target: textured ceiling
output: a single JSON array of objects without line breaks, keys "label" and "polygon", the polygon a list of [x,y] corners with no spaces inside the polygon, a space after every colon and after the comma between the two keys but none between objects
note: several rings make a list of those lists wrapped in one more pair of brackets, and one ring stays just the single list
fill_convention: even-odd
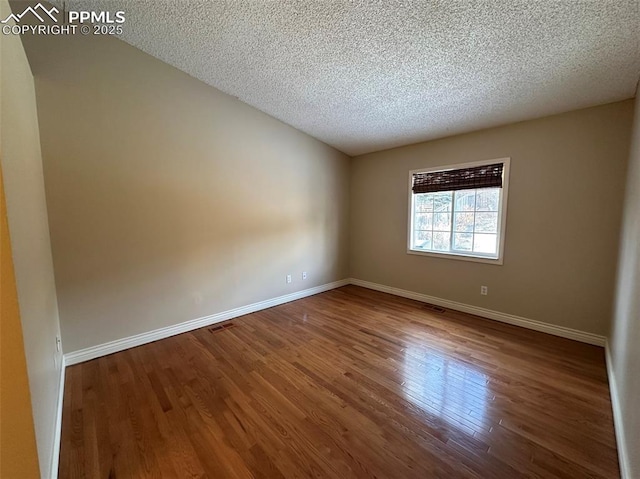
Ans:
[{"label": "textured ceiling", "polygon": [[527,0],[427,1],[233,0],[221,1],[191,0],[66,0],[67,9],[124,10],[127,14],[122,40],[259,109],[351,155],[364,153],[633,97],[640,70],[639,0]]}]

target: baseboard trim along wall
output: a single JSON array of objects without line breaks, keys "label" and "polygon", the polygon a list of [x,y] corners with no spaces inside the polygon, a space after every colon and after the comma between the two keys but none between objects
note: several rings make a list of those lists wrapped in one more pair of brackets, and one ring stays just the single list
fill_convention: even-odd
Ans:
[{"label": "baseboard trim along wall", "polygon": [[629,458],[628,451],[626,445],[624,431],[624,422],[621,409],[616,380],[613,367],[609,343],[607,339],[605,346],[605,354],[607,371],[613,414],[614,429],[616,438],[620,469],[621,475],[621,479],[631,479],[630,473]]},{"label": "baseboard trim along wall", "polygon": [[61,432],[64,396],[65,376],[66,366],[63,355],[61,358],[62,363],[60,369],[58,389],[58,394],[54,427],[54,432],[53,451],[51,461],[50,470],[48,475],[43,475],[43,477],[48,477],[52,479],[58,479],[58,471],[60,451],[61,441]]},{"label": "baseboard trim along wall", "polygon": [[353,278],[337,281],[226,311],[188,321],[167,327],[64,354],[65,365],[69,366],[158,340],[224,321],[313,295],[350,284],[452,309],[490,319],[594,345],[604,346],[606,341],[604,336],[555,325],[440,298],[358,279]]},{"label": "baseboard trim along wall", "polygon": [[542,322],[522,317],[474,306],[449,300],[366,281],[358,279],[351,278],[350,283],[362,287],[439,306],[514,325],[594,345],[601,346],[605,346],[606,338],[603,336]]},{"label": "baseboard trim along wall", "polygon": [[608,372],[616,435],[619,450],[622,479],[628,479],[626,472],[628,469],[622,433],[622,420],[608,346],[604,336],[580,331],[474,306],[358,279],[351,278],[333,282],[226,311],[188,321],[167,327],[64,354],[60,377],[59,394],[56,417],[56,435],[54,445],[54,453],[49,477],[56,479],[58,470],[64,391],[65,368],[69,366],[190,331],[317,294],[351,284],[378,291],[427,303],[542,332],[599,346],[605,346]]},{"label": "baseboard trim along wall", "polygon": [[348,279],[341,280],[266,300],[207,316],[187,321],[174,325],[129,337],[116,340],[99,345],[64,354],[65,365],[69,366],[145,344],[224,321],[296,300],[350,284]]}]

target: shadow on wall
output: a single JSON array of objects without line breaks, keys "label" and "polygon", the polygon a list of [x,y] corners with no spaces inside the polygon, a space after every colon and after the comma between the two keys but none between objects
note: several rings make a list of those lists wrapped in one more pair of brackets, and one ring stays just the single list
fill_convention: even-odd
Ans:
[{"label": "shadow on wall", "polygon": [[[52,244],[65,348],[68,352],[237,307],[347,277],[347,253],[349,157],[114,38],[52,38],[30,38],[26,43],[35,76]],[[285,274],[294,274],[294,284],[286,285]],[[301,271],[310,272],[308,281],[301,283]]]},{"label": "shadow on wall", "polygon": [[331,263],[337,251],[340,225],[337,211],[328,210],[327,204],[305,204],[305,199],[274,198],[272,194],[262,194],[251,184],[229,182],[215,187],[215,191],[196,191],[173,177],[155,171],[143,176],[140,184],[108,170],[93,174],[83,169],[80,162],[75,162],[78,168],[73,181],[83,187],[73,193],[69,188],[59,206],[63,213],[58,215],[55,223],[57,261],[73,267],[62,267],[59,276],[67,292],[93,288],[96,284],[129,279],[122,287],[131,290],[135,284],[149,285],[168,274],[174,284],[195,274],[211,278],[211,272],[220,273],[220,287],[227,283],[242,283],[245,288],[261,279],[277,281],[271,274],[277,266],[305,261],[311,254],[316,265]]},{"label": "shadow on wall", "polygon": [[162,325],[170,324],[171,318],[183,321],[286,293],[284,278],[287,273],[300,273],[304,267],[311,273],[311,281],[304,287],[340,279],[335,263],[341,254],[341,214],[329,199],[319,202],[285,192],[288,185],[276,178],[260,178],[260,184],[226,181],[213,185],[199,184],[156,169],[129,175],[106,168],[99,172],[86,170],[80,161],[75,161],[76,170],[73,182],[80,187],[74,191],[72,185],[62,189],[52,224],[53,241],[61,309],[63,318],[72,320],[94,315],[105,321],[113,321],[113,315],[129,322],[152,314],[158,319],[157,309],[173,312],[163,320]]}]

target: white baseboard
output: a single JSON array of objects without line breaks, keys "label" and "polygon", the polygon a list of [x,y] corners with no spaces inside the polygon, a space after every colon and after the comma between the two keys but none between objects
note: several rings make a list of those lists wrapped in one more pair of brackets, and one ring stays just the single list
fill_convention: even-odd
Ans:
[{"label": "white baseboard", "polygon": [[478,307],[414,292],[357,279],[351,278],[349,283],[359,286],[439,306],[518,326],[598,346],[604,346],[606,341],[604,336],[546,323],[522,317]]},{"label": "white baseboard", "polygon": [[226,311],[203,317],[166,327],[64,354],[65,365],[69,366],[145,344],[179,334],[275,306],[350,284],[356,285],[371,289],[436,305],[518,326],[604,347],[606,337],[573,329],[541,322],[513,315],[439,298],[353,278],[338,281]]},{"label": "white baseboard", "polygon": [[[542,332],[599,346],[606,345],[606,337],[573,329],[546,323],[453,301],[352,278],[337,281],[226,311],[188,321],[167,327],[64,354],[60,377],[60,382],[56,421],[56,432],[50,478],[56,479],[58,470],[64,389],[65,367],[114,353],[241,316],[351,284],[427,303]],[[615,427],[623,479],[630,479],[627,474],[628,469],[622,433],[622,419],[616,392],[615,378],[612,372],[608,344],[606,354]]]},{"label": "white baseboard", "polygon": [[626,445],[624,431],[624,421],[622,415],[618,394],[617,384],[614,372],[609,343],[607,339],[605,346],[605,352],[606,362],[613,415],[614,428],[616,438],[620,469],[621,475],[621,479],[631,479],[629,461],[629,457]]},{"label": "white baseboard", "polygon": [[65,365],[69,366],[121,351],[207,326],[265,309],[310,296],[349,284],[349,279],[344,279],[263,301],[226,311],[203,317],[147,332],[76,351],[64,354]]},{"label": "white baseboard", "polygon": [[63,356],[60,357],[62,362],[60,370],[57,401],[56,408],[56,413],[54,427],[53,454],[52,455],[50,469],[49,473],[47,477],[54,479],[58,479],[58,472],[61,438],[62,416],[63,408],[65,377],[66,364]]}]

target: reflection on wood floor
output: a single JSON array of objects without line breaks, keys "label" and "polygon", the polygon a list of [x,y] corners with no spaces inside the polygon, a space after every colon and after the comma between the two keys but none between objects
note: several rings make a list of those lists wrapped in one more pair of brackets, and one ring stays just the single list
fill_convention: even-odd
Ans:
[{"label": "reflection on wood floor", "polygon": [[96,477],[105,478],[171,477],[248,478],[340,477],[417,478],[619,477],[603,349],[451,311],[433,312],[417,302],[353,286],[345,287],[235,319],[231,328],[205,328],[67,368],[60,467],[60,478]]}]

